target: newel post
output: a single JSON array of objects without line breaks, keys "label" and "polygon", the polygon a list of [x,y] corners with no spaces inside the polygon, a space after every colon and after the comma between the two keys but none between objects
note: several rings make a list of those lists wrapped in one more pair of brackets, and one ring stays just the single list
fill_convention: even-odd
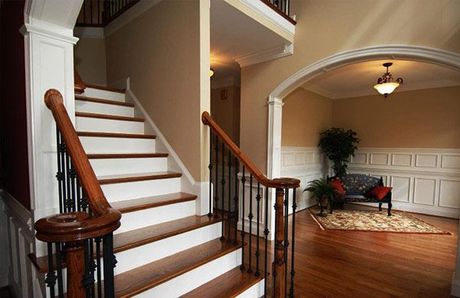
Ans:
[{"label": "newel post", "polygon": [[85,259],[83,245],[82,241],[77,241],[75,242],[66,243],[65,255],[65,259],[67,266],[67,297],[72,298],[78,298],[85,297],[85,289],[83,285],[83,277],[85,270],[84,265],[85,267],[84,261]]},{"label": "newel post", "polygon": [[273,290],[274,297],[285,297],[286,290],[285,279],[285,265],[286,267],[285,258],[284,240],[285,238],[284,216],[283,212],[284,212],[283,204],[284,198],[284,189],[280,188],[276,188],[276,201],[274,206],[275,212],[275,249],[273,267],[274,289]]}]

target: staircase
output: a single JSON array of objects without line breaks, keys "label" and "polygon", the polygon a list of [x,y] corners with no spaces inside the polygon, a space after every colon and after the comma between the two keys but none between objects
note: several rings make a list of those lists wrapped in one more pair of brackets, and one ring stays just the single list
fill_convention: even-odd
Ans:
[{"label": "staircase", "polygon": [[[122,213],[121,226],[113,233],[113,249],[117,262],[114,272],[115,292],[116,297],[244,297],[263,297],[264,279],[240,270],[242,244],[221,240],[223,221],[218,217],[196,215],[196,195],[183,192],[181,185],[181,173],[168,170],[168,152],[156,152],[156,135],[148,134],[145,119],[137,116],[135,104],[126,101],[124,90],[101,88],[86,88],[84,93],[75,96],[76,131],[106,197],[112,207]],[[46,272],[46,256],[35,261],[41,272]]]}]

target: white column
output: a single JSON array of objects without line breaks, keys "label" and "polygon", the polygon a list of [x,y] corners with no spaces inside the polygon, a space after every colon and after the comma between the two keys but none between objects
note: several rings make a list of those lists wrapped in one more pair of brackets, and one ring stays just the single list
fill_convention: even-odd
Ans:
[{"label": "white column", "polygon": [[[55,176],[57,167],[56,162],[56,135],[55,122],[44,102],[44,93],[51,88],[59,90],[64,98],[64,103],[71,118],[74,123],[74,89],[73,48],[78,39],[74,37],[72,30],[58,27],[41,21],[30,20],[30,23],[26,23],[21,30],[25,40],[26,90],[27,114],[29,166],[31,197],[31,206],[34,221],[45,216],[58,213],[57,185]],[[41,256],[47,253],[42,245],[37,245],[37,255]]]},{"label": "white column", "polygon": [[[269,110],[268,125],[268,134],[267,147],[268,145],[267,172],[268,178],[272,179],[280,177],[281,173],[281,146],[282,124],[282,110],[283,104],[282,99],[275,97],[270,97],[268,103]],[[274,239],[275,217],[274,219],[275,213],[272,207],[275,203],[276,197],[276,189],[270,189],[269,195],[270,201],[269,215],[270,231],[270,240]]]}]

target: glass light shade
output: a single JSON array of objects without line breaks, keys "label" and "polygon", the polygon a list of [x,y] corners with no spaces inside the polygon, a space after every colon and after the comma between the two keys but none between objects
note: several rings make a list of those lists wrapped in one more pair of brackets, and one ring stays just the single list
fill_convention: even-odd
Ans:
[{"label": "glass light shade", "polygon": [[399,87],[400,84],[396,82],[389,82],[387,83],[383,83],[374,85],[374,87],[380,94],[385,95],[391,94],[395,89]]}]

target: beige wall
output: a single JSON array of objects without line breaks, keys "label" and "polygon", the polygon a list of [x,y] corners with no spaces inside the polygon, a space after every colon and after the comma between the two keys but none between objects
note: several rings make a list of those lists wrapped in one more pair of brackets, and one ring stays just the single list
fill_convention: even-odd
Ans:
[{"label": "beige wall", "polygon": [[221,127],[232,139],[236,144],[239,144],[240,124],[240,88],[235,86],[226,87],[211,89],[211,113],[213,118]]},{"label": "beige wall", "polygon": [[201,154],[202,139],[207,138],[201,128],[201,109],[209,107],[209,83],[207,87],[208,96],[202,96],[200,86],[203,75],[202,66],[209,81],[209,59],[206,67],[206,60],[200,62],[201,49],[200,44],[200,2],[196,0],[189,1],[162,1],[139,17],[106,38],[108,83],[116,82],[130,77],[131,88],[153,120],[195,179],[201,182],[202,176],[201,159],[208,153]]},{"label": "beige wall", "polygon": [[318,145],[320,132],[331,127],[332,123],[333,100],[302,88],[298,88],[284,99],[282,119],[282,146],[309,147],[315,147]]},{"label": "beige wall", "polygon": [[404,92],[395,92],[386,99],[379,95],[334,100],[333,109],[333,126],[347,128],[355,130],[361,140],[359,147],[411,148],[460,148],[460,86],[444,88],[428,89]]},{"label": "beige wall", "polygon": [[460,31],[458,27],[458,19],[460,8],[460,1],[441,0],[437,1],[427,0],[394,0],[380,1],[358,0],[332,0],[328,1],[310,0],[296,0],[294,10],[297,16],[296,34],[294,46],[295,50],[292,56],[250,66],[242,69],[241,88],[241,147],[265,172],[267,159],[267,102],[269,94],[282,82],[295,72],[321,59],[342,51],[376,45],[389,44],[406,44],[432,47],[460,53]]},{"label": "beige wall", "polygon": [[84,82],[100,85],[107,85],[106,62],[106,48],[104,39],[90,38],[80,38],[75,47],[74,56],[75,62],[75,66]]}]

